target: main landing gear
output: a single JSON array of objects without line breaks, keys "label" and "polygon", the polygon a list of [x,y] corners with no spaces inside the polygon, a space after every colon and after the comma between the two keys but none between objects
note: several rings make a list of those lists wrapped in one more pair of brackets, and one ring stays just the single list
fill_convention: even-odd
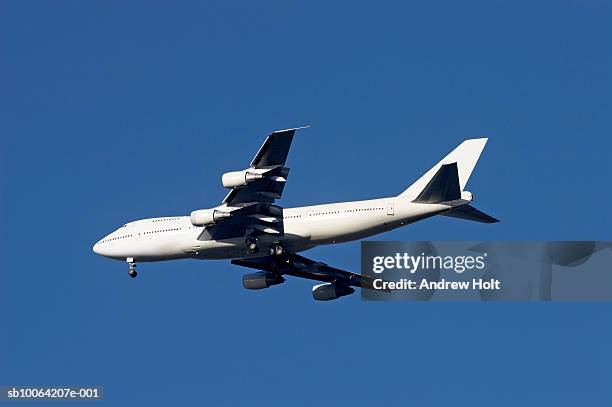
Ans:
[{"label": "main landing gear", "polygon": [[136,265],[133,258],[129,258],[125,260],[127,261],[129,265],[129,269],[128,273],[131,278],[137,278]]},{"label": "main landing gear", "polygon": [[276,243],[276,244],[271,245],[269,249],[269,254],[272,255],[279,256],[283,255],[284,251],[284,249],[281,245]]},{"label": "main landing gear", "polygon": [[[257,242],[257,238],[250,236],[246,238],[245,242],[248,252],[252,254],[258,252],[259,248]],[[269,248],[269,255],[274,256],[282,256],[285,252],[284,247],[277,243],[273,243]]]},{"label": "main landing gear", "polygon": [[251,236],[250,236],[246,238],[245,243],[247,247],[247,250],[251,253],[255,253],[258,251],[257,240],[257,239]]}]

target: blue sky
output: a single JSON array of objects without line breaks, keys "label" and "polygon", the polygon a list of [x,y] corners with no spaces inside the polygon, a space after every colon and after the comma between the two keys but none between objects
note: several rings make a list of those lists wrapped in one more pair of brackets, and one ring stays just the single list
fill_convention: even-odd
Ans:
[{"label": "blue sky", "polygon": [[[487,303],[481,304],[362,303],[357,295],[329,303],[312,302],[310,282],[296,279],[259,293],[241,289],[242,270],[223,261],[185,261],[141,265],[139,279],[128,279],[126,265],[93,255],[92,243],[126,221],[164,215],[178,215],[217,204],[224,197],[220,174],[245,167],[269,131],[308,124],[313,126],[297,135],[288,160],[292,171],[281,204],[291,206],[396,195],[465,138],[488,136],[490,140],[469,184],[479,208],[503,220],[500,224],[484,225],[440,217],[383,235],[379,239],[610,239],[612,191],[609,187],[612,111],[611,5],[602,1],[515,2],[240,2],[69,2],[4,2],[0,6],[0,303],[4,328],[0,334],[0,385],[103,385],[106,395],[103,405],[167,405],[171,403],[218,405],[311,405],[316,404],[384,405],[609,405],[612,397],[610,304]],[[305,255],[345,269],[359,270],[359,242],[314,249]]]}]

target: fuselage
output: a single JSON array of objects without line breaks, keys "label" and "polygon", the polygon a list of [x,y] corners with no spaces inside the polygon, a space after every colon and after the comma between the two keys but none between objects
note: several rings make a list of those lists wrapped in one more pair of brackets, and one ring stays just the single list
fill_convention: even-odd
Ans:
[{"label": "fuselage", "polygon": [[317,205],[283,209],[283,234],[263,234],[258,237],[258,245],[264,249],[257,253],[249,253],[243,236],[235,238],[219,240],[204,239],[200,236],[206,227],[193,226],[189,216],[164,217],[139,220],[127,223],[96,243],[93,248],[94,252],[104,256],[124,261],[128,260],[136,262],[159,261],[187,258],[204,259],[231,259],[263,256],[267,255],[266,247],[279,243],[289,252],[300,252],[320,245],[352,241],[376,235],[470,203],[472,194],[464,199],[436,204],[423,204],[415,203],[401,197],[396,197],[368,200]]}]

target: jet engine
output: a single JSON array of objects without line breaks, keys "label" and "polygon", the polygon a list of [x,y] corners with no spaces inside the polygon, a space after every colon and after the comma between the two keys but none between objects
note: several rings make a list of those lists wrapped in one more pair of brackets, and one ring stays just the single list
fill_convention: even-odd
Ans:
[{"label": "jet engine", "polygon": [[222,183],[225,188],[231,189],[243,187],[249,183],[262,178],[264,176],[258,173],[250,172],[247,169],[242,171],[238,171],[225,173],[222,176]]},{"label": "jet engine", "polygon": [[243,275],[243,288],[248,289],[254,290],[267,288],[271,286],[283,283],[285,280],[280,274],[267,272],[256,272]]},{"label": "jet engine", "polygon": [[355,291],[352,287],[344,285],[333,283],[327,283],[314,286],[312,290],[312,293],[314,300],[321,301],[327,301],[336,299],[354,293]]},{"label": "jet engine", "polygon": [[232,215],[228,212],[225,212],[214,209],[203,209],[191,212],[190,218],[192,225],[197,226],[204,226],[215,222],[228,217]]}]

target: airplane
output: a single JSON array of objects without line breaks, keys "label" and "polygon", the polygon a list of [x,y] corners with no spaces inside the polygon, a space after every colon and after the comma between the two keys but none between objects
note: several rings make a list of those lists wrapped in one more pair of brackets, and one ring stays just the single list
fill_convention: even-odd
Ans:
[{"label": "airplane", "polygon": [[441,215],[485,223],[494,223],[499,221],[471,206],[474,194],[464,189],[488,139],[484,138],[465,140],[451,152],[399,195],[385,198],[290,208],[283,208],[275,203],[282,195],[290,171],[285,164],[296,131],[306,127],[299,127],[274,132],[268,136],[246,169],[222,174],[221,183],[230,191],[220,205],[212,208],[195,210],[188,216],[173,216],[138,220],[127,223],[94,244],[93,251],[97,254],[129,263],[129,277],[137,277],[136,264],[179,259],[228,259],[234,264],[259,271],[243,275],[243,288],[256,290],[283,283],[286,276],[300,277],[321,282],[312,288],[313,299],[321,301],[333,300],[354,293],[356,288],[373,289],[373,278],[339,269],[297,254],[317,246],[354,241],[392,230],[437,215]]}]

